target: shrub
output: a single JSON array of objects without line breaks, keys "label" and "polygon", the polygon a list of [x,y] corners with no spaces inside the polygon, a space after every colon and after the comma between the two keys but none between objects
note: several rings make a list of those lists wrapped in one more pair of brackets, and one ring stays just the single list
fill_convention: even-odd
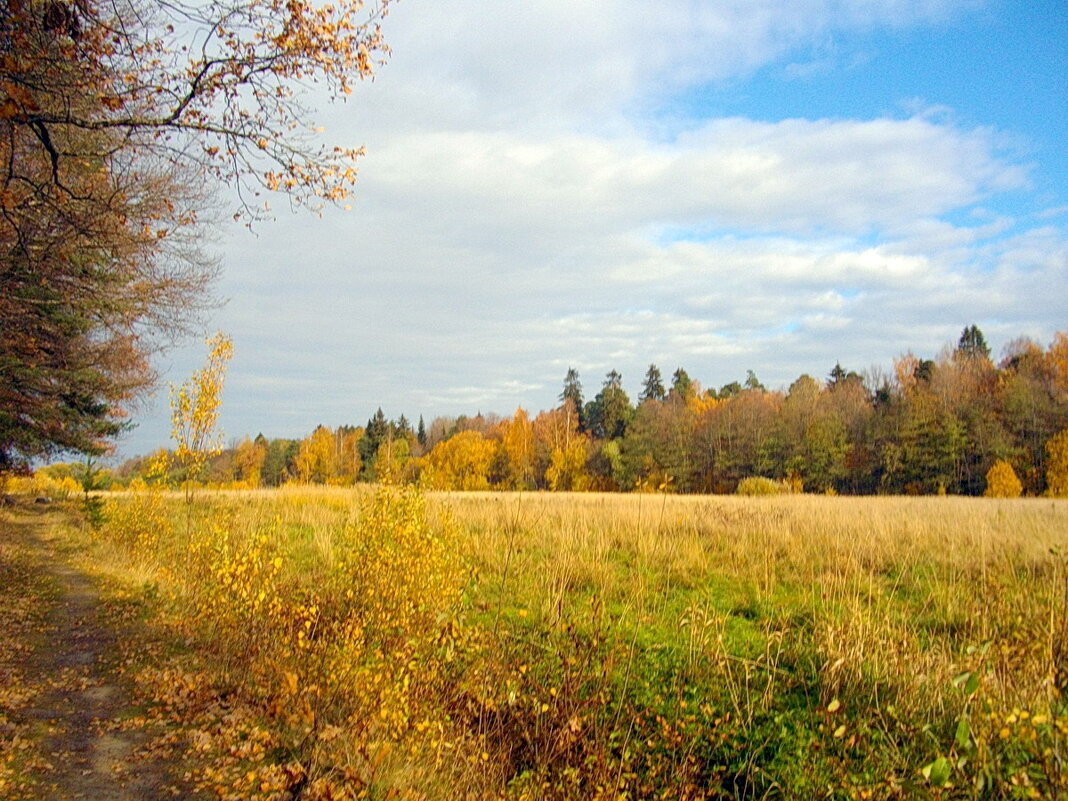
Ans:
[{"label": "shrub", "polygon": [[[104,539],[127,550],[130,554],[142,558],[148,558],[161,539],[168,540],[173,532],[163,500],[159,493],[138,493],[130,501],[120,502],[113,499],[107,501],[99,511],[99,525],[95,525]],[[98,518],[92,518],[91,523]]]},{"label": "shrub", "polygon": [[984,497],[1001,498],[1016,498],[1022,496],[1022,485],[1013,468],[1007,461],[998,459],[986,474],[986,489],[984,493]]},{"label": "shrub", "polygon": [[53,477],[45,470],[39,470],[28,476],[14,476],[8,481],[7,491],[16,494],[40,496],[56,499],[65,500],[80,492],[80,488],[77,482],[69,476],[58,478]]},{"label": "shrub", "polygon": [[783,482],[760,476],[754,476],[743,479],[736,488],[736,494],[748,496],[764,496],[791,493],[791,487]]}]

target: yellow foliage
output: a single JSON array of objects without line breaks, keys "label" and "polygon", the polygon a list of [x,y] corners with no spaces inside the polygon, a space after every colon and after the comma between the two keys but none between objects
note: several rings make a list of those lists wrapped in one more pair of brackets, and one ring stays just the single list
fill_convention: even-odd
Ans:
[{"label": "yellow foliage", "polygon": [[1055,387],[1061,392],[1068,392],[1068,335],[1064,332],[1057,332],[1049,347],[1046,358],[1049,364]]},{"label": "yellow foliage", "polygon": [[[184,541],[162,516],[163,493],[149,493],[118,501],[104,530],[114,543],[134,554],[152,554],[170,585],[174,601],[188,610],[183,616],[203,640],[205,653],[219,649],[217,667],[223,684],[242,687],[247,698],[274,717],[286,747],[306,765],[333,764],[345,758],[352,733],[386,752],[398,743],[431,757],[430,765],[456,745],[444,735],[449,729],[448,711],[437,702],[454,677],[451,666],[466,651],[461,602],[468,575],[452,526],[447,520],[431,525],[423,497],[416,491],[384,486],[365,502],[355,520],[331,531],[329,555],[310,566],[297,564],[280,516],[244,529],[226,512],[192,528]],[[308,730],[322,731],[323,736],[308,739]],[[163,537],[143,538],[152,529]]]},{"label": "yellow foliage", "polygon": [[135,493],[131,499],[120,502],[114,499],[108,500],[105,506],[104,523],[100,530],[100,536],[128,550],[140,558],[147,558],[160,541],[168,539],[173,531],[164,501],[158,491]]},{"label": "yellow foliage", "polygon": [[525,410],[518,408],[512,420],[502,424],[502,447],[507,458],[508,474],[508,482],[513,489],[525,489],[532,488],[534,484],[534,472],[535,440],[533,427]]},{"label": "yellow foliage", "polygon": [[983,496],[997,498],[1018,498],[1022,493],[1022,486],[1012,466],[1006,461],[998,459],[986,474],[986,489]]},{"label": "yellow foliage", "polygon": [[894,360],[893,366],[896,382],[901,391],[907,394],[915,386],[916,382],[915,373],[921,361],[912,352],[909,352]]},{"label": "yellow foliage", "polygon": [[698,418],[722,404],[722,401],[703,393],[697,393],[687,398],[686,402],[687,408],[694,417]]},{"label": "yellow foliage", "polygon": [[333,430],[319,425],[312,434],[301,442],[295,461],[298,479],[306,483],[326,483],[338,474],[338,457]]},{"label": "yellow foliage", "polygon": [[170,400],[172,415],[172,437],[178,445],[174,455],[178,463],[187,470],[186,479],[195,479],[209,458],[221,453],[223,445],[222,432],[216,429],[226,369],[233,352],[232,340],[220,331],[206,340],[210,352],[204,368],[193,373],[190,380],[177,387],[172,385],[170,391]]},{"label": "yellow foliage", "polygon": [[389,435],[380,444],[376,452],[374,462],[375,475],[380,482],[393,484],[398,482],[410,457],[410,444],[408,439]]},{"label": "yellow foliage", "polygon": [[29,476],[11,476],[7,478],[7,483],[4,491],[18,494],[42,496],[54,499],[67,499],[82,493],[81,484],[70,476],[55,477],[40,469]]},{"label": "yellow foliage", "polygon": [[478,431],[468,430],[460,433],[437,444],[424,459],[421,481],[427,488],[439,490],[485,490],[489,488],[488,473],[498,450],[498,443],[485,439]]},{"label": "yellow foliage", "polygon": [[254,488],[260,486],[262,467],[266,457],[266,445],[255,443],[247,435],[235,449],[233,461],[236,481],[246,488]]},{"label": "yellow foliage", "polygon": [[1047,493],[1054,497],[1068,497],[1068,429],[1064,429],[1053,437],[1046,443],[1047,459],[1046,473],[1047,477]]},{"label": "yellow foliage", "polygon": [[585,491],[589,489],[590,479],[585,470],[588,454],[587,438],[579,435],[565,446],[553,448],[550,457],[550,464],[546,471],[545,476],[552,491]]},{"label": "yellow foliage", "polygon": [[363,427],[349,430],[343,430],[339,429],[336,433],[338,457],[338,474],[340,483],[347,484],[354,483],[358,478],[362,469],[362,461],[358,446],[364,434]]}]

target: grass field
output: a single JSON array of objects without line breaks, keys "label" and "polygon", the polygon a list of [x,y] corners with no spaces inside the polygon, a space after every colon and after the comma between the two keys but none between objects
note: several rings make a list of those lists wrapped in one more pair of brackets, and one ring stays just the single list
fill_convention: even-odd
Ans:
[{"label": "grass field", "polygon": [[1068,708],[1068,504],[1032,499],[777,497],[754,499],[660,495],[416,494],[394,490],[310,489],[200,493],[189,507],[179,495],[133,494],[110,497],[101,529],[72,525],[68,536],[86,546],[87,564],[117,581],[169,649],[138,673],[159,706],[180,718],[224,699],[227,724],[184,730],[201,788],[223,798],[637,799],[654,798],[1068,798]]}]

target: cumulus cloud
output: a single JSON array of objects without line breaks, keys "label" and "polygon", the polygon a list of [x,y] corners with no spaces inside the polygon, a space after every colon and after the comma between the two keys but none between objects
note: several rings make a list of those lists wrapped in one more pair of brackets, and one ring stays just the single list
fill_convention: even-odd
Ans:
[{"label": "cumulus cloud", "polygon": [[[352,213],[329,212],[321,219],[286,216],[250,237],[235,231],[223,245],[226,265],[223,293],[233,298],[216,322],[234,335],[237,349],[223,418],[229,432],[300,435],[319,423],[363,422],[379,405],[390,415],[453,414],[552,406],[567,366],[579,367],[591,396],[608,368],[620,369],[634,394],[650,361],[669,371],[680,365],[709,386],[742,379],[751,367],[772,387],[841,363],[856,370],[910,348],[928,354],[973,320],[1004,326],[1006,336],[1048,334],[1049,321],[1063,319],[1068,288],[1068,239],[1055,198],[1037,221],[1000,209],[1003,197],[1029,192],[1034,170],[998,129],[963,124],[926,106],[904,117],[752,119],[738,114],[704,119],[663,114],[675,92],[740,81],[770,63],[809,65],[823,52],[844,64],[856,55],[834,49],[837,32],[940,24],[982,5],[971,0],[752,0],[613,3],[606,0],[509,3],[439,0],[432,4],[398,3],[384,25],[395,55],[376,81],[327,113],[328,129],[368,145]],[[144,450],[167,439],[159,408],[128,450]]]},{"label": "cumulus cloud", "polygon": [[[578,3],[561,0],[502,4],[473,0],[438,0],[432,4],[399,4],[392,9],[387,30],[396,56],[381,78],[391,92],[382,96],[391,124],[410,125],[432,122],[438,128],[467,128],[474,119],[480,126],[496,129],[569,127],[577,119],[586,128],[602,130],[621,124],[618,113],[627,107],[655,105],[667,93],[699,84],[735,79],[838,31],[867,30],[884,26],[905,27],[935,23],[982,5],[972,0],[799,0],[786,4],[772,0],[679,0],[675,2],[588,0]],[[419,59],[402,57],[417,52]]]},{"label": "cumulus cloud", "polygon": [[861,235],[877,231],[905,230],[918,219],[930,219],[1004,191],[1026,187],[1028,168],[1005,158],[989,130],[962,130],[920,118],[868,120],[789,120],[773,123],[736,118],[714,120],[667,143],[632,136],[617,138],[574,135],[534,139],[515,132],[433,132],[402,137],[375,155],[376,172],[365,187],[371,200],[425,215],[438,227],[472,235],[471,227],[497,236],[538,226],[562,234],[623,226],[656,226],[703,230],[734,228],[798,232],[829,231]]}]

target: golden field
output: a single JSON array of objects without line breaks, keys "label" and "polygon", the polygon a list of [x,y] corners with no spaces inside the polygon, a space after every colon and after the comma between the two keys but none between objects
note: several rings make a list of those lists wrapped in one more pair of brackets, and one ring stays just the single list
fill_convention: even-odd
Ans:
[{"label": "golden field", "polygon": [[189,505],[179,493],[110,494],[99,529],[74,521],[62,528],[92,568],[139,608],[154,637],[172,646],[137,674],[156,706],[187,717],[222,700],[242,713],[206,735],[194,726],[182,730],[200,790],[220,798],[633,799],[656,798],[1042,798],[1068,794],[1068,708],[1068,504],[1044,499],[773,497],[503,493],[425,494],[385,487],[199,492]]}]

